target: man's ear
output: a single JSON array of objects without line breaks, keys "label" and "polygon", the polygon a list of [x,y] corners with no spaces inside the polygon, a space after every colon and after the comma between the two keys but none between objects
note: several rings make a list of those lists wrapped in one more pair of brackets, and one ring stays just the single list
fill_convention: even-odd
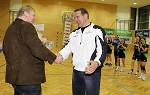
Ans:
[{"label": "man's ear", "polygon": [[28,12],[25,11],[24,14],[26,16],[30,15],[28,13]]},{"label": "man's ear", "polygon": [[86,18],[87,20],[88,16],[87,14],[86,14],[84,14],[84,18]]}]

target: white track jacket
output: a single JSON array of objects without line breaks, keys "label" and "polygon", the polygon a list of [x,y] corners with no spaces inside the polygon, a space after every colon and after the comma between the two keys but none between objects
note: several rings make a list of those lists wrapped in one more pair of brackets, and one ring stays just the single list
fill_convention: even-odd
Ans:
[{"label": "white track jacket", "polygon": [[103,62],[105,61],[107,50],[107,45],[105,37],[105,33],[104,29],[99,26],[95,25],[92,22],[89,26],[84,29],[83,33],[82,34],[81,28],[79,28],[75,30],[71,33],[69,38],[68,43],[59,53],[62,54],[64,61],[70,54],[74,55],[71,57],[73,57],[72,62],[74,66],[74,69],[78,71],[85,71],[85,67],[86,68],[88,63],[87,62],[91,60],[96,61],[98,62],[100,66],[103,66]]}]

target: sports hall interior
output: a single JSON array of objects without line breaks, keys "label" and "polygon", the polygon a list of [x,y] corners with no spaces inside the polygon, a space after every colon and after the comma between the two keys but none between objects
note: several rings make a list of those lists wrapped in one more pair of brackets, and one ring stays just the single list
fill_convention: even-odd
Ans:
[{"label": "sports hall interior", "polygon": [[[150,49],[148,55],[148,60],[146,64],[147,78],[145,81],[138,79],[138,75],[132,74],[128,74],[131,68],[131,64],[133,52],[133,44],[135,40],[135,31],[140,30],[150,30],[150,0],[0,0],[0,34],[1,38],[0,40],[2,43],[6,30],[15,17],[18,8],[19,8],[23,5],[28,5],[32,6],[35,10],[36,16],[36,24],[40,24],[44,25],[44,30],[40,31],[48,40],[53,41],[54,45],[51,51],[56,54],[61,50],[63,46],[64,28],[64,22],[63,13],[68,12],[73,12],[73,10],[82,7],[87,9],[89,13],[90,17],[90,21],[104,28],[110,28],[115,30],[113,36],[116,35],[117,21],[119,19],[128,20],[128,29],[132,31],[131,42],[127,47],[125,63],[126,65],[124,72],[115,71],[114,67],[114,57],[112,52],[112,66],[108,66],[104,65],[102,69],[101,83],[100,94],[103,95],[150,95]],[[46,83],[42,84],[42,95],[72,95],[72,89],[71,85],[72,79],[72,72],[73,68],[71,56],[60,64],[53,63],[51,66],[48,62],[45,62],[46,79]],[[0,95],[13,95],[13,87],[9,84],[5,83],[5,76],[6,62],[2,51],[0,54]],[[139,24],[138,19],[138,15],[137,10],[145,6],[149,10],[147,18],[146,23],[141,21],[142,24]],[[133,15],[137,18],[133,18],[134,22],[130,21],[132,16],[131,11],[132,9],[136,9],[136,14]],[[73,20],[71,30],[75,30],[78,26]],[[137,64],[135,61],[134,65],[135,71],[137,67]],[[137,4],[133,5],[136,1]]]}]

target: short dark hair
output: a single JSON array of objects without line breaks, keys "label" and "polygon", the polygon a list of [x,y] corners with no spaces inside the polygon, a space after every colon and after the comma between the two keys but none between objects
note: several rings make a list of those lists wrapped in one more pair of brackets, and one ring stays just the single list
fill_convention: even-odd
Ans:
[{"label": "short dark hair", "polygon": [[140,41],[141,37],[139,36],[137,36],[134,38],[138,37]]},{"label": "short dark hair", "polygon": [[145,40],[146,43],[146,38],[142,37],[140,38]]},{"label": "short dark hair", "polygon": [[87,15],[89,19],[89,14],[87,10],[84,8],[79,8],[75,10],[74,11],[74,12],[78,11],[82,11],[81,12],[82,15],[87,14]]},{"label": "short dark hair", "polygon": [[17,16],[18,17],[23,15],[25,11],[29,13],[31,10],[35,11],[31,6],[27,5],[25,6],[23,6],[20,8],[18,13]]}]

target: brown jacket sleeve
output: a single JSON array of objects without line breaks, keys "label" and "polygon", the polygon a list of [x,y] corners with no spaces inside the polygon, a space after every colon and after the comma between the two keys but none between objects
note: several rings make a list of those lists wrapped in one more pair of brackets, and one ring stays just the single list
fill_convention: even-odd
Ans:
[{"label": "brown jacket sleeve", "polygon": [[23,25],[23,30],[22,34],[23,32],[22,36],[24,37],[21,37],[25,40],[23,40],[25,45],[28,47],[33,55],[34,56],[42,60],[47,61],[51,64],[53,63],[56,58],[56,55],[53,53],[48,49],[44,46],[38,37],[35,27],[30,23]]}]

